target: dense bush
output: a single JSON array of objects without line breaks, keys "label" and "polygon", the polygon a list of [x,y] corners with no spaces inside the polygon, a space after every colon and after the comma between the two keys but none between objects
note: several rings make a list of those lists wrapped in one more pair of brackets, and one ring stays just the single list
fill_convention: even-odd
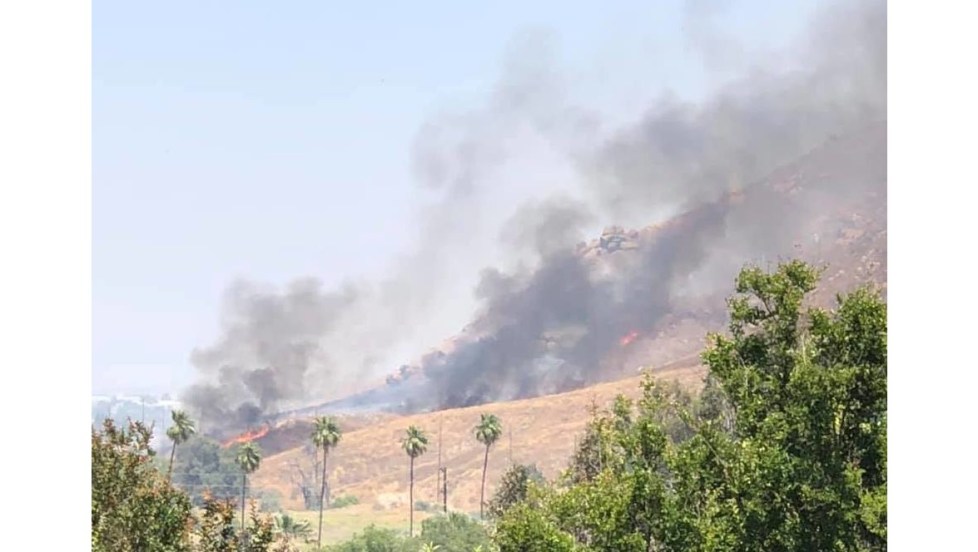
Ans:
[{"label": "dense bush", "polygon": [[220,446],[217,442],[200,435],[196,435],[177,449],[173,469],[172,482],[174,486],[188,493],[194,505],[198,507],[203,505],[205,495],[215,498],[233,498],[240,495],[240,470],[235,463],[234,451]]},{"label": "dense bush", "polygon": [[411,538],[404,534],[393,530],[369,526],[349,540],[326,548],[329,552],[417,552],[425,547],[443,552],[471,552],[477,550],[488,552],[493,549],[490,538],[482,524],[467,515],[458,513],[451,513],[446,516],[442,515],[425,519],[422,523],[421,535]]},{"label": "dense bush", "polygon": [[489,504],[488,511],[490,518],[498,518],[505,510],[526,499],[530,486],[545,484],[545,478],[535,465],[527,465],[517,464],[508,469],[501,479],[497,490]]},{"label": "dense bush", "polygon": [[422,542],[438,546],[438,550],[444,552],[470,552],[479,547],[487,548],[490,544],[490,539],[482,524],[467,515],[453,512],[447,515],[439,515],[423,520],[420,538]]},{"label": "dense bush", "polygon": [[336,509],[343,508],[349,506],[359,504],[359,500],[357,496],[353,495],[343,495],[339,496],[330,503],[330,509]]}]

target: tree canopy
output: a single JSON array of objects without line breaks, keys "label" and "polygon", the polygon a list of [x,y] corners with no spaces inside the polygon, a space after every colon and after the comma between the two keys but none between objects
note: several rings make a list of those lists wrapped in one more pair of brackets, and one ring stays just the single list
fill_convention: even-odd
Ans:
[{"label": "tree canopy", "polygon": [[402,447],[410,458],[416,458],[426,452],[429,442],[428,438],[424,431],[416,426],[411,425],[406,431],[405,437],[402,441]]},{"label": "tree canopy", "polygon": [[710,335],[703,358],[709,370],[704,391],[695,399],[646,376],[641,399],[637,403],[621,397],[610,410],[596,413],[566,475],[557,485],[535,490],[503,512],[496,527],[500,550],[567,549],[639,551],[654,550],[884,550],[886,546],[886,305],[874,291],[866,287],[839,298],[832,312],[812,307],[805,301],[818,282],[818,271],[801,262],[788,262],[769,273],[748,266],[740,273],[730,305],[729,333]]},{"label": "tree canopy", "polygon": [[493,414],[482,413],[479,424],[475,426],[473,431],[476,438],[479,442],[488,447],[495,443],[499,439],[502,434],[502,427],[501,422],[498,417]]}]

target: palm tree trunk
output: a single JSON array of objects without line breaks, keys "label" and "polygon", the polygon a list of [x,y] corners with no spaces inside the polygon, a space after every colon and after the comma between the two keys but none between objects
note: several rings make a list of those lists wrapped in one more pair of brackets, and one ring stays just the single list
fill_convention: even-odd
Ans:
[{"label": "palm tree trunk", "polygon": [[245,513],[246,491],[246,481],[247,475],[243,473],[242,480],[242,487],[241,510],[241,537],[242,543],[244,543],[245,537]]},{"label": "palm tree trunk", "polygon": [[413,455],[410,459],[410,475],[409,498],[410,513],[409,532],[409,536],[413,538],[413,509],[414,505],[413,496],[413,470],[414,458]]},{"label": "palm tree trunk", "polygon": [[485,452],[482,478],[482,482],[480,496],[480,519],[484,518],[484,503],[485,505],[484,497],[486,476],[489,450],[489,446],[487,444]]},{"label": "palm tree trunk", "polygon": [[317,542],[317,548],[322,548],[322,531],[323,513],[325,502],[326,476],[327,448],[324,445],[323,450],[324,454],[323,455],[322,478],[321,485],[320,506],[319,519],[319,532]]},{"label": "palm tree trunk", "polygon": [[174,442],[171,452],[171,454],[168,471],[167,478],[169,484],[172,480],[172,470],[174,461],[176,446],[178,445]]}]

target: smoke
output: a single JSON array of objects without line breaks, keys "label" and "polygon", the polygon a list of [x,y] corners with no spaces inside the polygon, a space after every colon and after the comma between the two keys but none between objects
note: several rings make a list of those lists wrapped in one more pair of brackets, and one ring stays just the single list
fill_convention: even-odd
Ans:
[{"label": "smoke", "polygon": [[[694,308],[690,298],[707,296],[731,281],[733,271],[746,260],[783,252],[833,195],[878,182],[869,177],[829,184],[817,201],[787,201],[783,195],[757,189],[741,204],[730,194],[749,188],[786,162],[802,156],[832,136],[857,130],[886,119],[886,7],[883,1],[847,1],[820,12],[793,54],[777,60],[750,60],[725,37],[708,42],[710,24],[691,30],[691,40],[704,49],[710,69],[742,72],[738,77],[699,103],[666,96],[641,110],[631,123],[612,129],[599,113],[575,103],[573,79],[559,69],[555,40],[543,31],[518,36],[504,61],[499,81],[482,109],[438,114],[421,127],[411,154],[420,191],[432,199],[421,211],[417,250],[394,262],[387,279],[328,290],[314,280],[298,281],[283,291],[238,283],[227,293],[218,343],[192,353],[202,381],[186,391],[185,399],[208,427],[243,428],[281,409],[339,397],[394,365],[397,355],[456,333],[458,320],[472,319],[462,334],[442,350],[422,357],[411,383],[390,388],[413,408],[462,405],[556,390],[595,380],[621,336],[634,329],[652,329],[670,314]],[[654,232],[625,237],[630,251],[594,257],[576,244],[604,224],[644,225],[687,213]],[[686,18],[706,13],[693,6]]]},{"label": "smoke", "polygon": [[[451,353],[430,358],[420,366],[427,384],[412,406],[463,406],[493,400],[526,397],[600,379],[602,363],[631,328],[653,329],[663,317],[694,306],[688,298],[716,293],[745,261],[789,253],[792,243],[805,233],[821,209],[839,198],[885,184],[885,159],[869,158],[849,173],[849,180],[822,182],[802,200],[767,187],[751,187],[786,162],[804,155],[836,133],[857,132],[886,119],[885,70],[885,4],[881,2],[851,2],[819,14],[794,63],[783,67],[756,67],[702,103],[691,103],[667,97],[649,108],[635,124],[617,131],[590,151],[567,151],[581,172],[591,211],[562,201],[538,205],[513,219],[508,233],[535,247],[543,262],[533,271],[504,274],[496,270],[486,270],[477,289],[484,309]],[[627,255],[612,256],[613,260],[598,264],[561,246],[586,221],[595,218],[648,222],[649,215],[665,209],[686,214]],[[579,144],[558,133],[563,129],[545,125],[542,129],[557,144]],[[748,201],[733,204],[732,193],[751,188]],[[559,97],[548,104],[550,112],[559,111]],[[883,167],[884,178],[875,178],[872,170]]]}]

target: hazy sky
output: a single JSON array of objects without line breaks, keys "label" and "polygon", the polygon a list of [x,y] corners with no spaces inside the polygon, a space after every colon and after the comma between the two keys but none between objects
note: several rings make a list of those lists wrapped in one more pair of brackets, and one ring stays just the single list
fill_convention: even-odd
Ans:
[{"label": "hazy sky", "polygon": [[816,1],[752,2],[715,1],[597,2],[495,2],[481,7],[454,2],[371,3],[283,2],[183,2],[149,3],[99,0],[94,3],[93,87],[94,181],[93,393],[175,392],[193,379],[188,353],[216,337],[221,296],[228,283],[240,277],[278,285],[300,276],[316,276],[328,283],[381,273],[393,257],[412,248],[421,194],[411,174],[411,145],[422,123],[443,110],[477,105],[488,95],[512,37],[528,29],[544,29],[556,39],[557,57],[575,76],[575,95],[613,117],[638,117],[644,101],[666,90],[694,98],[725,76],[714,68],[736,66],[741,48],[775,50],[801,28]]}]

